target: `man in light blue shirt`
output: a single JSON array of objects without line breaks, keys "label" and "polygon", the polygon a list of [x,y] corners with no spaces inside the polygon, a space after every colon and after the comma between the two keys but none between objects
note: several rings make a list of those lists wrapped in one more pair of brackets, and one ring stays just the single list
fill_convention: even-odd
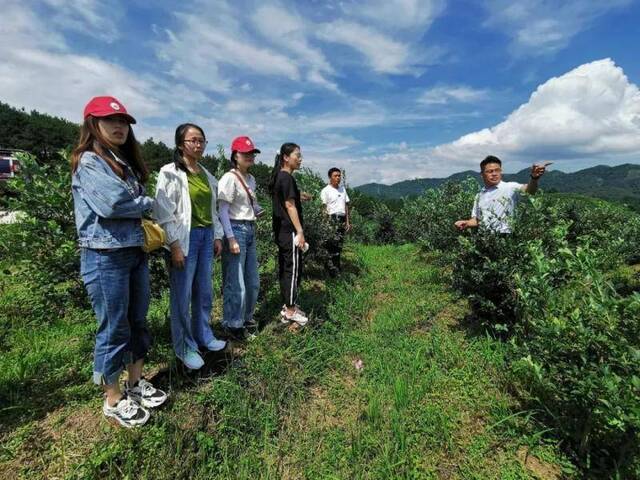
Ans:
[{"label": "man in light blue shirt", "polygon": [[494,156],[487,156],[480,165],[484,186],[475,199],[470,219],[456,221],[455,226],[460,230],[481,226],[498,233],[511,233],[510,220],[514,212],[520,194],[524,192],[534,195],[537,190],[539,178],[545,173],[546,167],[553,162],[545,162],[541,164],[533,164],[531,172],[531,177],[528,184],[522,184],[515,182],[502,182],[502,163],[500,159]]}]

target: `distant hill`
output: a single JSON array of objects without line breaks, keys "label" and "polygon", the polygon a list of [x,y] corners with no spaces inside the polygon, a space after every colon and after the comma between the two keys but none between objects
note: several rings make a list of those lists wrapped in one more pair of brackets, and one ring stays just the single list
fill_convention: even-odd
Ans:
[{"label": "distant hill", "polygon": [[[598,166],[571,173],[566,173],[556,170],[551,170],[546,173],[540,184],[543,189],[548,192],[575,193],[627,203],[634,205],[640,205],[640,164],[625,164],[613,167],[607,166]],[[365,194],[381,198],[397,198],[420,195],[427,189],[437,187],[447,181],[460,181],[470,177],[481,183],[479,173],[470,170],[454,174],[446,178],[429,178],[409,180],[390,185],[370,183],[355,188]],[[528,182],[530,170],[525,169],[515,174],[504,174],[504,181]]]}]

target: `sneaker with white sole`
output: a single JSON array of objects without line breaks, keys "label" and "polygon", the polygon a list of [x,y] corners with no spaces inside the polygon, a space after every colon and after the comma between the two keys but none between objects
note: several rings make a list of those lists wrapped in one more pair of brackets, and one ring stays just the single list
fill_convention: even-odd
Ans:
[{"label": "sneaker with white sole", "polygon": [[212,341],[207,344],[205,348],[209,351],[220,351],[224,349],[226,347],[227,343],[226,341],[217,339],[214,338]]},{"label": "sneaker with white sole", "polygon": [[204,361],[197,351],[188,350],[183,358],[181,358],[182,361],[187,368],[191,370],[198,370],[204,365]]},{"label": "sneaker with white sole", "polygon": [[281,323],[288,323],[292,322],[296,323],[301,326],[305,326],[308,321],[308,317],[300,310],[296,308],[293,315],[289,315],[285,309],[281,314]]},{"label": "sneaker with white sole", "polygon": [[149,382],[146,379],[142,378],[132,386],[129,385],[128,381],[125,382],[125,394],[144,407],[149,408],[157,407],[163,404],[167,398],[167,394],[163,391],[156,388]]},{"label": "sneaker with white sole", "polygon": [[118,402],[115,406],[111,407],[105,398],[103,406],[103,414],[109,418],[113,418],[122,426],[126,428],[131,428],[144,425],[150,417],[150,412],[135,401],[125,395]]},{"label": "sneaker with white sole", "polygon": [[[307,316],[306,312],[304,312],[296,303],[295,307],[296,311],[300,313],[301,315],[306,316]],[[286,313],[287,307],[284,303],[281,309],[280,314],[283,315]]]}]

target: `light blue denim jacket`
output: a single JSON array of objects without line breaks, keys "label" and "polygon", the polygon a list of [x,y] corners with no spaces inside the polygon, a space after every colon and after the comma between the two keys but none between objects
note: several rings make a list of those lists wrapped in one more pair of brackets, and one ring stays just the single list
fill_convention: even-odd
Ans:
[{"label": "light blue denim jacket", "polygon": [[93,152],[85,152],[81,157],[77,170],[72,176],[72,189],[75,217],[79,240],[79,246],[94,249],[105,249],[143,246],[143,234],[141,223],[142,214],[153,207],[153,199],[144,195],[144,189],[129,166],[116,158],[125,168],[126,180],[119,178],[104,160]]}]

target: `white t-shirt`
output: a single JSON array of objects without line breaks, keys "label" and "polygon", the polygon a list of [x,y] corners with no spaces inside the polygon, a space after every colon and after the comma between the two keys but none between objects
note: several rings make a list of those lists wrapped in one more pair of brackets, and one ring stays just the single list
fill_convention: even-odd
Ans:
[{"label": "white t-shirt", "polygon": [[497,185],[489,188],[485,187],[476,195],[471,215],[472,218],[477,218],[480,224],[485,227],[496,232],[505,233],[511,233],[509,221],[515,210],[519,195],[522,191],[525,185],[515,182],[506,182],[502,181]]},{"label": "white t-shirt", "polygon": [[336,214],[341,215],[346,215],[346,205],[350,200],[344,186],[339,186],[337,189],[330,185],[326,185],[322,190],[320,194],[321,201],[326,206],[328,215]]},{"label": "white t-shirt", "polygon": [[[252,205],[251,200],[242,184],[233,172],[227,172],[221,178],[218,183],[218,199],[229,203],[229,218],[232,220],[247,220],[254,221],[256,218]],[[255,195],[256,182],[254,177],[248,173],[247,176],[243,178],[250,191]],[[242,176],[242,173],[237,173]]]}]

